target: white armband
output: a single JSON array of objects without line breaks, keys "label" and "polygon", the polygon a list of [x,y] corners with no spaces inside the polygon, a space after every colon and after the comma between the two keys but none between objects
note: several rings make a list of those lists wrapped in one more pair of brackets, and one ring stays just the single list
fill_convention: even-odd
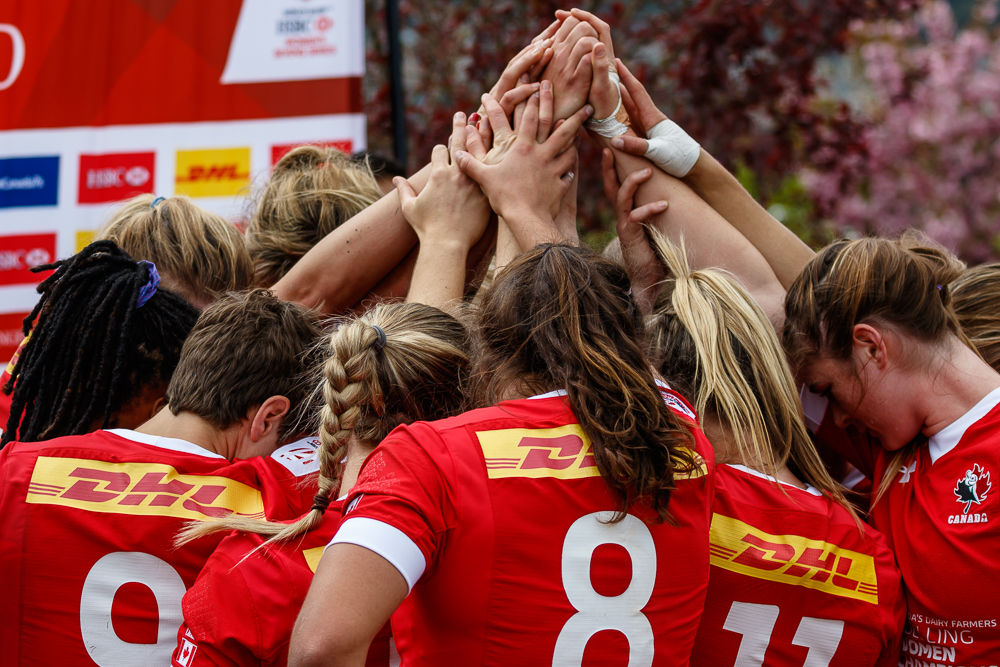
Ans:
[{"label": "white armband", "polygon": [[681,178],[687,175],[696,163],[700,155],[700,145],[678,125],[674,122],[668,119],[660,122],[647,132],[648,140],[648,146],[645,156],[652,161],[665,172],[676,177]]},{"label": "white armband", "polygon": [[619,88],[620,78],[618,74],[613,69],[609,71],[609,78],[615,86],[616,91],[619,93],[618,102],[614,112],[608,118],[602,119],[588,119],[585,123],[585,127],[599,135],[608,138],[613,138],[625,134],[629,129],[628,125],[623,122],[622,118],[627,119],[627,114],[621,113],[623,109],[621,93]]}]

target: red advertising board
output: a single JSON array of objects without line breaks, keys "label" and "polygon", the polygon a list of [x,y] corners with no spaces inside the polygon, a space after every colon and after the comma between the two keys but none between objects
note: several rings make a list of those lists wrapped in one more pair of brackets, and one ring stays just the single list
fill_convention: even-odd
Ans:
[{"label": "red advertising board", "polygon": [[138,152],[80,156],[78,203],[102,203],[120,201],[139,194],[154,192],[155,162],[155,152]]},{"label": "red advertising board", "polygon": [[[10,360],[13,356],[24,337],[22,329],[23,325],[23,321],[29,314],[29,312],[21,313],[6,313],[0,314],[0,360],[3,360],[0,366],[1,373],[6,365],[6,360]],[[0,424],[0,429],[4,428],[5,424]]]},{"label": "red advertising board", "polygon": [[32,273],[31,268],[52,262],[56,257],[56,233],[41,234],[0,236],[0,285],[30,285],[40,283],[50,272]]}]

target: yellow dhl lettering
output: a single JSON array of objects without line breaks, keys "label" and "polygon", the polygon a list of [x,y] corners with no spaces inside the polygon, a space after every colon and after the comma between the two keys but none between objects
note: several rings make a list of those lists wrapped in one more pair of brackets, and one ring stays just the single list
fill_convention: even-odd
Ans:
[{"label": "yellow dhl lettering", "polygon": [[714,566],[755,578],[809,588],[833,595],[859,600],[878,605],[878,590],[873,556],[842,548],[836,545],[795,535],[772,535],[736,519],[714,513],[710,531],[710,562]]},{"label": "yellow dhl lettering", "polygon": [[[591,441],[577,423],[550,429],[506,429],[478,432],[477,436],[483,451],[489,479],[518,478],[534,478],[578,479],[600,475],[591,448]],[[696,453],[697,468],[674,475],[676,479],[689,479],[704,476],[707,472],[707,465]]]},{"label": "yellow dhl lettering", "polygon": [[250,148],[233,148],[229,149],[177,151],[175,176],[176,193],[189,195],[193,197],[228,196],[239,194],[249,183],[250,171]]},{"label": "yellow dhl lettering", "polygon": [[169,516],[184,519],[201,520],[234,514],[251,518],[264,518],[264,509],[260,491],[243,483],[224,477],[180,474],[170,465],[149,463],[113,463],[93,460],[50,457],[38,457],[32,475],[26,501],[33,504],[59,505],[93,512],[151,516]]},{"label": "yellow dhl lettering", "polygon": [[310,570],[315,574],[324,551],[325,547],[321,546],[304,550],[302,553]]}]

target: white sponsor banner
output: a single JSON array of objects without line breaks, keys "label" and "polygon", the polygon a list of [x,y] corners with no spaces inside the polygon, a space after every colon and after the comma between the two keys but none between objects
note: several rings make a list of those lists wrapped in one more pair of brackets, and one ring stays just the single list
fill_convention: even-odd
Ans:
[{"label": "white sponsor banner", "polygon": [[244,0],[221,79],[222,84],[289,81],[364,76],[364,71],[364,10],[363,0]]},{"label": "white sponsor banner", "polygon": [[[92,154],[155,154],[152,194],[170,197],[183,188],[179,181],[199,174],[212,186],[225,182],[236,183],[230,196],[193,196],[194,203],[236,222],[242,221],[248,213],[251,193],[269,177],[276,148],[308,143],[349,143],[352,152],[366,149],[366,120],[364,114],[339,114],[333,115],[239,121],[76,128],[12,131],[3,133],[3,158],[58,156],[58,193],[55,205],[0,208],[0,237],[11,235],[57,233],[57,257],[64,258],[75,254],[81,235],[97,230],[121,202],[80,204],[81,189],[119,184],[119,174],[123,183],[140,184],[143,167],[131,167],[118,173],[84,170],[81,183],[81,163]],[[0,286],[0,314],[29,311],[38,299],[33,286],[24,285]],[[213,155],[246,157],[248,170],[242,166],[228,171],[213,162]],[[185,167],[184,160],[195,163]]]}]

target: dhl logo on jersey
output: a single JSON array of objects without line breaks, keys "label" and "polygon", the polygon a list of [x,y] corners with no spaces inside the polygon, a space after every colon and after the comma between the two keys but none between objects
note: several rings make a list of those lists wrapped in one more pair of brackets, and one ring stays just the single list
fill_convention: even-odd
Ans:
[{"label": "dhl logo on jersey", "polygon": [[[550,429],[507,429],[477,432],[477,436],[483,450],[489,479],[518,478],[537,478],[577,479],[600,475],[591,448],[591,441],[577,423]],[[697,467],[693,470],[676,474],[674,479],[688,479],[704,476],[707,472],[707,465],[696,453]]]},{"label": "dhl logo on jersey", "polygon": [[872,556],[842,548],[836,545],[795,535],[772,535],[736,519],[714,513],[710,531],[710,560],[712,565],[751,577],[814,589],[826,593],[858,600],[878,605],[878,592],[874,560]]},{"label": "dhl logo on jersey", "polygon": [[225,477],[180,474],[170,465],[150,463],[113,463],[93,460],[50,457],[38,457],[29,486],[26,502],[36,504],[58,505],[95,512],[149,516],[165,516],[196,520],[219,517],[232,513],[252,518],[264,518],[264,508],[260,492],[254,488]]},{"label": "dhl logo on jersey", "polygon": [[250,148],[231,148],[210,150],[178,150],[176,156],[176,193],[196,197],[234,196],[238,194],[249,184],[250,170]]}]

